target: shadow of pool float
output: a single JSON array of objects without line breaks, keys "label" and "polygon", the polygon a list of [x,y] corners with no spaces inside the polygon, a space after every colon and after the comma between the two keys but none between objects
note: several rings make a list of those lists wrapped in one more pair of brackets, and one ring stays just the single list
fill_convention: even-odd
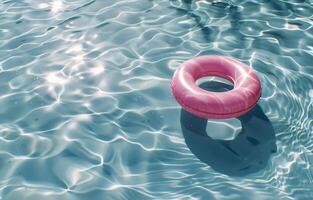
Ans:
[{"label": "shadow of pool float", "polygon": [[[265,168],[271,155],[277,151],[275,133],[271,123],[264,113],[260,106],[256,105],[251,111],[237,118],[241,123],[242,128],[240,133],[232,140],[223,140],[213,139],[206,132],[207,120],[198,117],[182,109],[180,118],[182,131],[187,145],[191,151],[198,159],[212,167],[215,171],[232,176],[242,176],[253,173]],[[225,89],[231,89],[233,86],[218,82],[207,82],[200,85],[201,88],[206,89],[210,88],[216,91],[225,91]]]}]

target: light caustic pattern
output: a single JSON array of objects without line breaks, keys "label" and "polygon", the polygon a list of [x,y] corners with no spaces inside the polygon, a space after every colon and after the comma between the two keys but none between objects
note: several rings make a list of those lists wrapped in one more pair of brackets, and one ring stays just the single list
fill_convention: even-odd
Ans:
[{"label": "light caustic pattern", "polygon": [[[64,200],[81,199],[249,199],[312,199],[313,177],[313,119],[313,2],[309,0],[277,1],[257,1],[231,0],[227,1],[151,0],[85,0],[52,0],[46,1],[24,0],[0,0],[0,196],[2,200],[45,199],[60,199]],[[175,69],[185,60],[204,54],[217,54],[235,57],[254,68],[261,80],[263,91],[259,105],[270,120],[276,133],[277,152],[272,155],[264,169],[243,177],[229,176],[218,172],[199,160],[186,145],[180,126],[180,107],[171,95],[169,84]]]}]

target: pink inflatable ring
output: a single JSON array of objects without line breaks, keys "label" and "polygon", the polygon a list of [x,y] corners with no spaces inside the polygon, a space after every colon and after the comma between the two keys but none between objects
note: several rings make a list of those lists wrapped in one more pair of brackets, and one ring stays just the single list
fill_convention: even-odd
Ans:
[{"label": "pink inflatable ring", "polygon": [[[186,110],[201,118],[222,119],[236,117],[240,116],[247,112],[255,106],[261,95],[261,88],[259,79],[253,69],[238,61],[232,58],[228,57],[213,55],[209,55],[207,56],[201,56],[187,61],[182,64],[174,74],[171,84],[172,92],[178,102]],[[233,82],[234,86],[232,90],[224,92],[213,92],[204,90],[197,86],[196,80],[206,76],[217,76]]]}]

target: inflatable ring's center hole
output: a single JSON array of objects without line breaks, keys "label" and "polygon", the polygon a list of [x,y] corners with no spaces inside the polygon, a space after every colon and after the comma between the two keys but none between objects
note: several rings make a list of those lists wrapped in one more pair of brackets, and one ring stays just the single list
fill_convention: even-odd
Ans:
[{"label": "inflatable ring's center hole", "polygon": [[197,80],[196,83],[199,87],[205,90],[215,92],[225,92],[233,89],[234,88],[234,84],[230,81],[226,79],[220,77],[214,76],[206,76]]},{"label": "inflatable ring's center hole", "polygon": [[235,139],[238,134],[242,131],[242,128],[241,121],[236,118],[229,118],[231,119],[217,120],[213,120],[209,119],[207,123],[206,131],[207,135],[213,139],[220,140],[231,140]]}]

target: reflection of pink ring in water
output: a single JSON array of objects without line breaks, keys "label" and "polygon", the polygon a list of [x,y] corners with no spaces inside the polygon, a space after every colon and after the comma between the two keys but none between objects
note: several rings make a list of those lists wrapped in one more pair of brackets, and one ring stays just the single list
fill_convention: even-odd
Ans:
[{"label": "reflection of pink ring in water", "polygon": [[[214,55],[210,55],[206,56],[201,56],[187,61],[182,64],[174,74],[171,84],[172,92],[176,99],[182,106],[183,108],[197,116],[204,118],[221,119],[237,117],[247,112],[255,106],[261,95],[261,88],[259,79],[256,74],[251,68],[240,62],[232,58]],[[224,92],[213,92],[202,89],[196,85],[196,80],[206,76],[216,76],[224,78],[234,83],[234,87],[232,90]]]}]

